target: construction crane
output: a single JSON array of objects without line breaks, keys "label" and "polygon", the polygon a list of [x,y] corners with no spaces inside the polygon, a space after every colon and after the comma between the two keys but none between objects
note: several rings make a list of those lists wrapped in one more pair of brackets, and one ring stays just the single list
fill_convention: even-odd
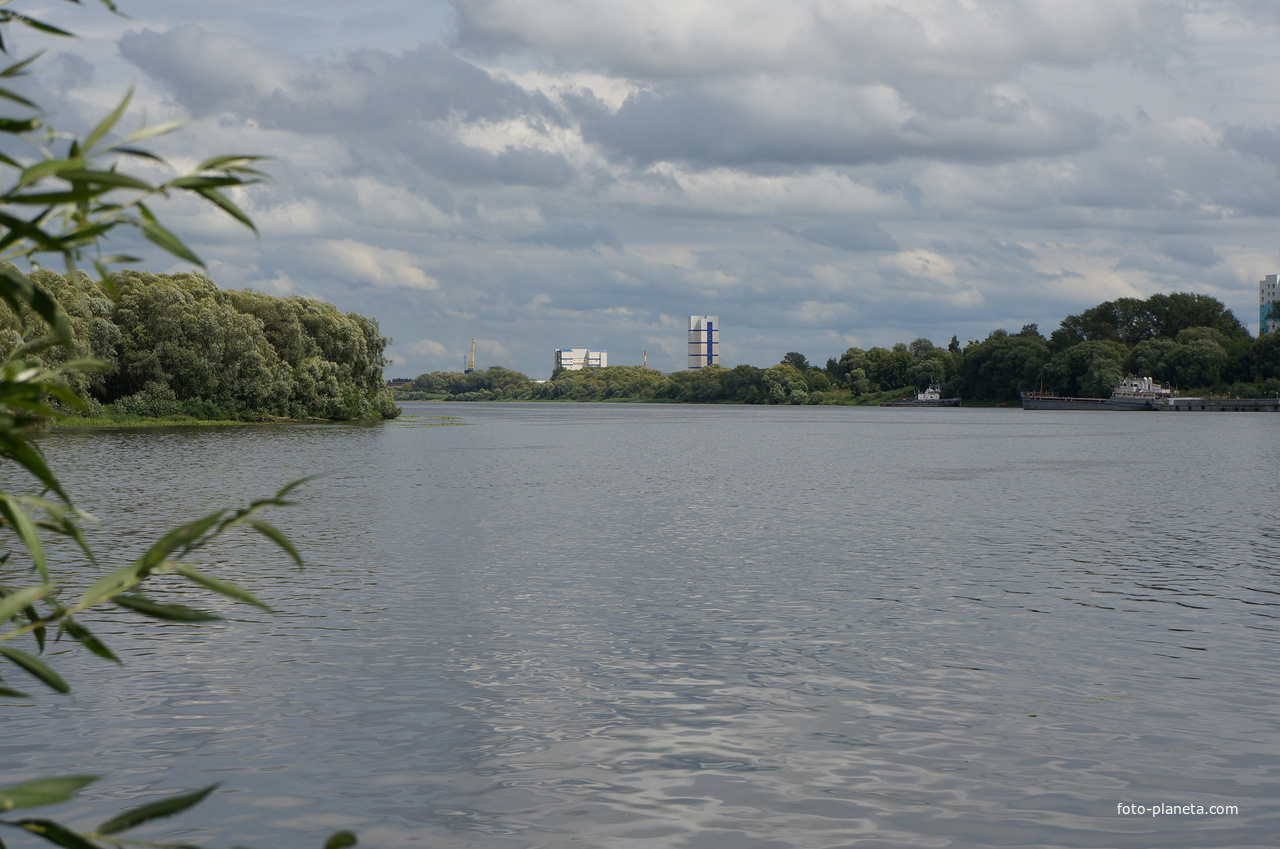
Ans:
[{"label": "construction crane", "polygon": [[475,357],[476,341],[473,337],[471,341],[471,346],[470,357],[464,370],[465,375],[475,372]]}]

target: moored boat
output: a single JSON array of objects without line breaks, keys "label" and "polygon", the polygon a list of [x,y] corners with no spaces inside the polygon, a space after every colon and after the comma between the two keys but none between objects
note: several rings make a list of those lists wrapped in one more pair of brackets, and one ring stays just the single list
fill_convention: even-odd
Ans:
[{"label": "moored boat", "polygon": [[930,385],[926,390],[917,391],[914,398],[903,398],[893,401],[879,404],[883,407],[959,407],[961,403],[961,397],[941,398],[940,387],[936,383]]},{"label": "moored boat", "polygon": [[1059,396],[1041,392],[1022,392],[1022,405],[1024,410],[1098,410],[1121,411],[1153,410],[1170,407],[1178,395],[1176,391],[1163,387],[1150,377],[1130,377],[1121,380],[1108,398],[1095,398]]}]

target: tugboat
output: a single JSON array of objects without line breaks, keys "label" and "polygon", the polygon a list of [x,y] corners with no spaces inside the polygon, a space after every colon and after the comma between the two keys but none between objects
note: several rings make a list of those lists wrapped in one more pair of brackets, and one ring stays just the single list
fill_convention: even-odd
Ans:
[{"label": "tugboat", "polygon": [[933,383],[926,389],[922,391],[917,391],[914,398],[904,398],[879,404],[883,407],[961,407],[961,397],[941,398],[940,388],[937,383]]}]

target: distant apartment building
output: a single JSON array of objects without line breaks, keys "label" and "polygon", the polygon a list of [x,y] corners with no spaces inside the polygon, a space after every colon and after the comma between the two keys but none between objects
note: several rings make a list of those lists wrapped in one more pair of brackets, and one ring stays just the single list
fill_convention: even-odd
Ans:
[{"label": "distant apartment building", "polygon": [[1276,274],[1266,275],[1259,285],[1259,334],[1273,332],[1280,328],[1280,310],[1276,307],[1275,302],[1280,301],[1280,275]]},{"label": "distant apartment building", "polygon": [[607,352],[600,350],[592,350],[581,348],[563,348],[555,350],[555,369],[576,370],[587,368],[607,367]]},{"label": "distant apartment building", "polygon": [[688,369],[693,370],[720,363],[719,344],[719,333],[720,329],[718,316],[690,316],[688,334]]}]

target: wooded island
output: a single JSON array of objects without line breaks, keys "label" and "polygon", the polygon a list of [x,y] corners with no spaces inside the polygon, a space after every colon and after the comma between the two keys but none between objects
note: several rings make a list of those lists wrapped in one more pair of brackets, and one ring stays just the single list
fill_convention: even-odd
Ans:
[{"label": "wooded island", "polygon": [[390,340],[381,334],[376,320],[352,313],[342,314],[331,304],[300,297],[277,297],[250,291],[223,291],[202,274],[154,274],[126,270],[110,276],[114,294],[86,276],[70,278],[43,268],[26,275],[36,288],[54,299],[70,320],[71,345],[19,350],[49,333],[47,325],[25,306],[20,317],[10,306],[0,304],[0,354],[52,367],[74,360],[98,360],[101,368],[73,371],[66,379],[88,406],[87,414],[218,420],[391,418],[399,413],[383,380],[384,350]]}]

